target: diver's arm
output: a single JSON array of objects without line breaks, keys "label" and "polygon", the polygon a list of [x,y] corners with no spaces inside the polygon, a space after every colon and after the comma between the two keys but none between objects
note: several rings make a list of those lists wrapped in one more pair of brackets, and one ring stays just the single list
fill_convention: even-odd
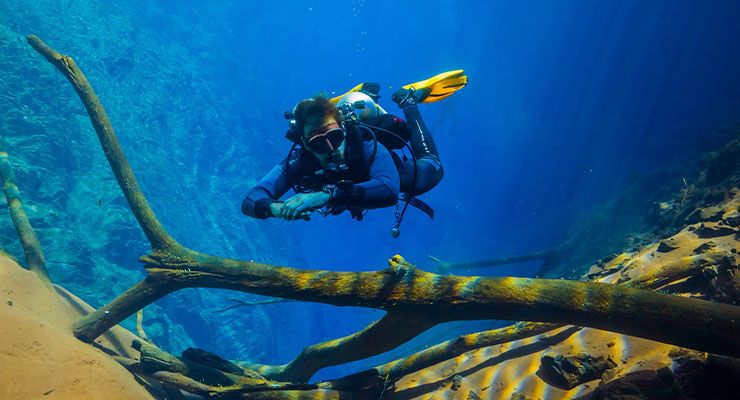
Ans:
[{"label": "diver's arm", "polygon": [[[332,195],[330,204],[353,208],[373,209],[391,206],[397,203],[400,190],[400,180],[398,171],[388,150],[383,146],[378,144],[375,157],[369,169],[369,180],[351,185],[349,188],[337,188]],[[365,142],[364,150],[366,158],[370,157],[373,151],[373,143]]]},{"label": "diver's arm", "polygon": [[263,219],[274,216],[270,207],[275,203],[292,187],[292,183],[284,168],[284,161],[277,165],[255,186],[248,192],[242,203],[241,209],[244,214],[254,218]]}]

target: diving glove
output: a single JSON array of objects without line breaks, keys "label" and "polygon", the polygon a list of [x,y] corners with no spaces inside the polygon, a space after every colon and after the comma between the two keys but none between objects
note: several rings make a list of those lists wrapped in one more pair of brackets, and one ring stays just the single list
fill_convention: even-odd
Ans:
[{"label": "diving glove", "polygon": [[400,108],[403,108],[407,106],[420,103],[427,97],[429,93],[429,89],[416,89],[412,88],[408,89],[402,88],[395,92],[392,96],[392,100],[399,105]]}]

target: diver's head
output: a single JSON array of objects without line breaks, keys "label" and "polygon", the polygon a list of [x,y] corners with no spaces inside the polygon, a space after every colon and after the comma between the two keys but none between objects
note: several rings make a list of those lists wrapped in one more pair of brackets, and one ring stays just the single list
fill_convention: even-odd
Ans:
[{"label": "diver's head", "polygon": [[[365,93],[357,91],[349,93],[339,99],[337,103],[337,107],[340,108],[345,104],[349,104],[359,121],[366,123],[372,123],[378,115],[379,113],[378,107],[372,97]],[[354,105],[358,102],[363,102],[363,107],[357,107]]]},{"label": "diver's head", "polygon": [[319,95],[299,102],[294,111],[295,127],[301,134],[302,143],[304,148],[312,152],[323,163],[332,157],[341,156],[344,150],[345,132],[341,122],[341,114],[337,107],[325,97]]}]

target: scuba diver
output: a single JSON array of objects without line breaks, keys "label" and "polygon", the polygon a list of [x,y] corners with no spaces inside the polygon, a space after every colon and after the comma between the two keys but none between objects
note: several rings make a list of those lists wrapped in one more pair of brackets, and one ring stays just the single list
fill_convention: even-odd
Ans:
[{"label": "scuba diver", "polygon": [[[400,224],[409,205],[418,208],[432,218],[434,210],[416,197],[434,188],[441,180],[444,173],[435,143],[419,112],[418,104],[437,101],[447,97],[467,84],[467,77],[461,69],[440,74],[426,80],[406,85],[393,94],[392,99],[404,113],[405,121],[388,113],[378,104],[379,88],[378,83],[362,83],[342,95],[330,99],[320,95],[300,101],[292,111],[286,111],[285,116],[290,122],[290,128],[285,135],[293,144],[287,156],[249,191],[242,203],[241,211],[248,216],[261,219],[272,217],[288,220],[309,220],[312,212],[317,211],[324,215],[336,215],[348,210],[354,219],[361,220],[368,210],[396,205],[396,223],[390,234],[395,238],[400,234]],[[280,200],[291,187],[296,194],[284,200]],[[397,154],[404,149],[409,149],[410,159],[405,153]]]}]

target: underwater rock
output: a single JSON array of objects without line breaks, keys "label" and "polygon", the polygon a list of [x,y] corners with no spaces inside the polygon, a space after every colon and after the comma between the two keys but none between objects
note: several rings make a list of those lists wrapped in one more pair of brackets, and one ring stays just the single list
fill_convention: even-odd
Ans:
[{"label": "underwater rock", "polygon": [[481,400],[481,397],[479,396],[477,395],[479,394],[472,391],[471,390],[468,394],[467,400]]},{"label": "underwater rock", "polygon": [[739,210],[732,210],[727,212],[723,215],[722,220],[728,225],[734,227],[738,227],[740,224],[740,212],[737,211]]},{"label": "underwater rock", "polygon": [[511,399],[512,400],[539,400],[539,398],[528,397],[526,394],[520,392],[516,392],[512,394]]},{"label": "underwater rock", "polygon": [[725,236],[730,235],[736,233],[737,230],[732,227],[719,224],[712,224],[710,225],[702,223],[695,231],[698,237],[703,238],[711,238]]},{"label": "underwater rock", "polygon": [[703,243],[692,251],[695,254],[702,254],[706,252],[710,251],[716,247],[716,243],[712,241],[708,241]]},{"label": "underwater rock", "polygon": [[740,377],[740,361],[732,358],[712,356],[705,357],[700,353],[684,350],[669,353],[673,360],[673,365],[655,370],[642,370],[633,372],[600,386],[594,390],[590,400],[676,399],[695,400],[704,399],[737,399],[734,385]]},{"label": "underwater rock", "polygon": [[471,391],[468,393],[467,400],[481,400],[481,397],[476,393],[473,391]]},{"label": "underwater rock", "polygon": [[734,385],[740,377],[740,362],[736,359],[711,355],[705,356],[702,353],[681,349],[668,354],[672,359],[672,365],[654,370],[641,370],[633,372],[597,387],[590,398],[592,400],[679,399],[691,400],[708,399],[736,399]]},{"label": "underwater rock", "polygon": [[450,389],[454,391],[458,390],[461,387],[463,379],[461,375],[457,374],[452,377]]},{"label": "underwater rock", "polygon": [[724,213],[724,208],[717,206],[713,206],[700,209],[700,217],[705,221],[717,222],[721,219]]},{"label": "underwater rock", "polygon": [[709,299],[730,304],[737,304],[740,299],[740,274],[738,274],[738,263],[736,258],[732,256],[726,256],[720,258],[718,262],[711,266],[703,268],[702,272],[709,281]]},{"label": "underwater rock", "polygon": [[626,252],[621,254],[603,258],[597,261],[596,264],[592,265],[586,275],[587,279],[593,279],[613,274],[623,269],[626,265],[626,261],[630,259],[631,253]]},{"label": "underwater rock", "polygon": [[650,399],[676,399],[679,390],[676,386],[672,372],[667,368],[662,368],[658,370],[641,370],[630,373],[621,378],[609,382],[596,388],[589,400],[627,400]]},{"label": "underwater rock", "polygon": [[587,273],[586,277],[590,279],[595,279],[595,278],[612,274],[622,269],[625,266],[622,264],[612,264],[606,265],[599,263],[592,266]]},{"label": "underwater rock", "polygon": [[711,207],[698,208],[693,211],[685,218],[688,223],[707,222],[717,222],[721,220],[725,210],[718,206],[709,206]]},{"label": "underwater rock", "polygon": [[722,398],[722,394],[728,395],[731,394],[736,394],[737,389],[736,386],[740,379],[740,359],[708,354],[706,360],[706,369],[709,379],[708,384],[703,386],[707,394],[711,394],[718,393],[717,398]]},{"label": "underwater rock", "polygon": [[679,245],[675,239],[671,238],[665,240],[660,242],[657,249],[658,252],[665,253],[675,250],[679,248]]},{"label": "underwater rock", "polygon": [[616,367],[616,363],[609,359],[600,356],[596,357],[583,353],[575,355],[567,356],[559,355],[544,355],[541,359],[541,364],[537,374],[546,382],[558,388],[569,390],[583,383],[593,380],[601,378],[602,374],[609,369]]},{"label": "underwater rock", "polygon": [[684,396],[688,396],[696,398],[702,398],[702,393],[706,391],[708,372],[706,362],[697,358],[692,357],[688,358],[680,359],[674,365],[673,372],[681,392]]}]

